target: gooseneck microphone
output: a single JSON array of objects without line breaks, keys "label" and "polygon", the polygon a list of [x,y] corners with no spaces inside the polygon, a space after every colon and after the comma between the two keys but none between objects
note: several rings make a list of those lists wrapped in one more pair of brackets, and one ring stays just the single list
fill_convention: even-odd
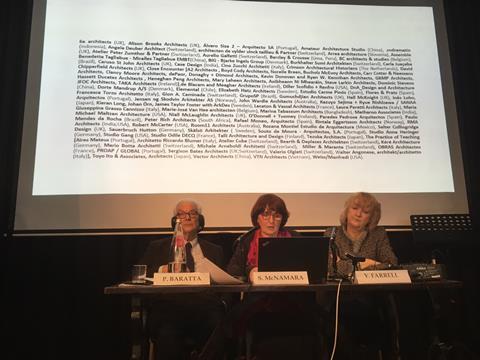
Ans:
[{"label": "gooseneck microphone", "polygon": [[358,268],[358,264],[359,262],[363,262],[365,261],[365,257],[356,255],[352,253],[346,251],[345,256],[352,261],[352,263],[354,271],[360,270]]},{"label": "gooseneck microphone", "polygon": [[365,261],[365,257],[356,255],[352,253],[348,252],[346,252],[345,255],[347,258],[353,261],[357,262],[361,262]]},{"label": "gooseneck microphone", "polygon": [[336,233],[336,227],[333,227],[330,235],[329,242],[330,249],[332,256],[332,262],[333,272],[332,276],[335,278],[338,278],[337,257],[338,249],[335,241]]}]

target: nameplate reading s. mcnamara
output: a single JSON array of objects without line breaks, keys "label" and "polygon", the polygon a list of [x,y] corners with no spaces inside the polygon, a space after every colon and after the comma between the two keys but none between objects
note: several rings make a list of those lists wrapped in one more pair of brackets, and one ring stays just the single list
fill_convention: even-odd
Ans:
[{"label": "nameplate reading s. mcnamara", "polygon": [[153,285],[171,286],[186,285],[210,285],[210,277],[209,273],[188,272],[186,273],[154,273]]},{"label": "nameplate reading s. mcnamara", "polygon": [[307,271],[283,271],[281,272],[257,272],[253,273],[253,277],[252,281],[253,285],[304,285],[309,284]]},{"label": "nameplate reading s. mcnamara", "polygon": [[411,283],[411,280],[407,270],[375,270],[371,271],[355,271],[355,275],[354,284],[382,284],[405,283]]}]

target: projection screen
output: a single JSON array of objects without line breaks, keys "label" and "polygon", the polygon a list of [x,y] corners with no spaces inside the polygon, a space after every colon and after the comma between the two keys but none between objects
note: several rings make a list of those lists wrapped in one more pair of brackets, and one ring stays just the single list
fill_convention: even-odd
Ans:
[{"label": "projection screen", "polygon": [[335,224],[347,195],[361,190],[374,193],[383,205],[382,225],[408,226],[410,214],[468,212],[444,17],[440,1],[270,2],[266,1],[168,0],[50,0],[34,2],[26,104],[15,221],[15,231],[130,229],[167,229],[174,205],[181,198],[195,199],[202,205],[207,227],[225,229],[249,227],[249,210],[260,193],[277,193],[286,200],[291,216],[288,226],[318,227]]}]

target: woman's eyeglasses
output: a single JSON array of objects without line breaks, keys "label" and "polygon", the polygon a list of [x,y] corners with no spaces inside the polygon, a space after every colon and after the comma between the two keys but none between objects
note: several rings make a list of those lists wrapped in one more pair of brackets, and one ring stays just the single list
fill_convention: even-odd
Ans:
[{"label": "woman's eyeglasses", "polygon": [[270,211],[265,211],[260,215],[266,220],[267,220],[271,217],[276,221],[280,221],[282,218],[283,217],[282,214],[275,211],[268,210]]}]

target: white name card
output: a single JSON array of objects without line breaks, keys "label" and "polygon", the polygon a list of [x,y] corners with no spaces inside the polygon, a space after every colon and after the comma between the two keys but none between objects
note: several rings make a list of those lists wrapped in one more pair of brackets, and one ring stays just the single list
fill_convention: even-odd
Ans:
[{"label": "white name card", "polygon": [[407,270],[374,270],[370,271],[355,271],[355,275],[354,284],[381,284],[404,283],[411,283],[411,280]]},{"label": "white name card", "polygon": [[254,272],[252,277],[252,281],[253,285],[304,285],[309,284],[307,271],[283,271],[281,272]]},{"label": "white name card", "polygon": [[154,285],[170,286],[175,285],[210,285],[210,277],[209,273],[200,273],[196,272],[184,273],[157,273],[154,273],[153,284]]}]

